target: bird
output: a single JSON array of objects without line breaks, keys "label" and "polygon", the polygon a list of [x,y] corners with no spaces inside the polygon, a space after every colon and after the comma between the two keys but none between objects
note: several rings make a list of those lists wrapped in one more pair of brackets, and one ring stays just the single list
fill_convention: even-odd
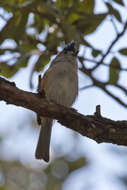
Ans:
[{"label": "bird", "polygon": [[[48,101],[62,105],[70,108],[75,101],[78,94],[78,68],[77,57],[78,51],[76,51],[75,42],[76,41],[71,41],[70,43],[66,45],[63,49],[55,58],[51,63],[50,67],[49,68],[45,73],[41,79],[40,82],[39,88],[39,92],[43,92],[45,93],[45,97]],[[35,153],[35,158],[38,159],[42,159],[47,162],[48,162],[50,158],[49,155],[50,143],[53,121],[51,118],[43,117],[41,115],[40,120],[41,126],[38,143],[37,142],[37,147]]]}]

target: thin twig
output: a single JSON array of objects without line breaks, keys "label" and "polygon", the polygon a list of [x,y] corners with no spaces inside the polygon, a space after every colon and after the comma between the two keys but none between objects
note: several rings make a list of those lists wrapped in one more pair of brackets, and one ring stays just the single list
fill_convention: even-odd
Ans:
[{"label": "thin twig", "polygon": [[108,90],[106,88],[102,89],[105,90],[103,91],[107,93],[105,94],[107,94],[115,100],[121,105],[122,105],[126,108],[127,108],[127,104],[125,103],[119,98],[113,94]]},{"label": "thin twig", "polygon": [[[127,108],[127,104],[125,103],[119,98],[113,94],[108,90],[106,88],[107,84],[108,85],[110,84],[108,82],[104,82],[100,81],[93,77],[91,72],[88,68],[88,71],[86,68],[84,69],[81,68],[80,71],[81,71],[89,76],[90,78],[93,82],[93,86],[99,87],[101,89],[105,92],[120,104],[125,107]],[[113,85],[115,86],[122,90],[123,90],[124,93],[127,93],[127,89],[126,89],[120,85],[119,84],[115,84],[117,85]]]},{"label": "thin twig", "polygon": [[85,90],[89,88],[94,87],[94,85],[92,84],[90,85],[88,85],[80,88],[79,90]]},{"label": "thin twig", "polygon": [[105,92],[107,93],[105,94],[107,94],[115,100],[121,105],[127,108],[127,104],[125,103],[119,98],[112,93],[108,90],[106,89],[106,85],[102,83],[95,79],[94,84],[96,86],[100,88]]},{"label": "thin twig", "polygon": [[101,59],[96,66],[95,66],[91,69],[94,70],[98,68],[107,56],[108,55],[110,51],[116,43],[125,32],[127,27],[127,20],[124,25],[123,30],[119,33],[118,33],[116,37],[112,42],[107,50],[105,54],[104,53]]},{"label": "thin twig", "polygon": [[93,77],[94,83],[94,85],[100,88],[105,92],[107,93],[105,94],[107,94],[115,100],[120,104],[125,107],[127,108],[127,104],[125,103],[119,98],[112,93],[108,90],[106,89],[106,85],[105,84],[107,83],[103,83],[97,80]]},{"label": "thin twig", "polygon": [[[99,63],[99,62],[93,59],[85,58],[82,56],[80,56],[79,59],[81,58],[83,61],[86,61],[94,63],[98,65]],[[109,67],[113,68],[117,70],[119,68],[117,66],[111,65],[107,63],[103,63],[105,62],[101,63],[103,65],[107,67]],[[120,67],[120,71],[127,71],[127,69],[121,68]]]},{"label": "thin twig", "polygon": [[111,15],[110,18],[110,20],[112,24],[117,35],[119,34],[119,32],[117,28],[116,23],[115,23],[113,15]]},{"label": "thin twig", "polygon": [[101,107],[102,106],[98,105],[96,107],[96,112],[94,114],[97,118],[101,118]]},{"label": "thin twig", "polygon": [[0,14],[0,16],[6,23],[8,21],[4,16]]},{"label": "thin twig", "polygon": [[122,86],[120,84],[116,84],[115,86],[120,89],[127,95],[127,89],[126,89]]}]

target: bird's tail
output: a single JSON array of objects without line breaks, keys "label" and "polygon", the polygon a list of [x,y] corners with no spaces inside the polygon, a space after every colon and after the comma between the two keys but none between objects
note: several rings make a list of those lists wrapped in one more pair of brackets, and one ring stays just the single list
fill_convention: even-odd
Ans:
[{"label": "bird's tail", "polygon": [[52,124],[52,120],[48,118],[44,118],[42,119],[41,120],[41,129],[38,142],[35,154],[35,157],[38,159],[42,159],[46,161],[47,162],[49,161],[49,157],[50,141],[51,136]]}]

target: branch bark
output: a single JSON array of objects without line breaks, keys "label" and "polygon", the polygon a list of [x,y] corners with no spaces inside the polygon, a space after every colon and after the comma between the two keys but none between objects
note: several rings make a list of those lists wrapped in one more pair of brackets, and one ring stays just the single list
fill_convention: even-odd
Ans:
[{"label": "branch bark", "polygon": [[127,121],[114,121],[110,119],[102,117],[100,111],[100,107],[98,106],[96,107],[96,111],[93,115],[85,116],[79,113],[74,109],[72,108],[68,108],[48,101],[40,96],[39,94],[30,92],[24,91],[20,89],[15,86],[15,83],[7,81],[6,79],[0,77],[0,100],[4,101],[8,104],[13,104],[17,106],[21,106],[25,108],[29,109],[35,112],[41,116],[49,117],[58,120],[58,122],[67,127],[79,133],[84,136],[86,136],[94,140],[99,143],[106,142],[112,143],[114,144],[123,145],[127,146]]}]

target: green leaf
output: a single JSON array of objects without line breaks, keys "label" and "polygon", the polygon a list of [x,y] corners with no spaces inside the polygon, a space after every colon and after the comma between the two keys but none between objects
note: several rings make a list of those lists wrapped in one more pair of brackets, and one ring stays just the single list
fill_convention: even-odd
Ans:
[{"label": "green leaf", "polygon": [[7,23],[2,29],[0,33],[1,37],[0,38],[0,43],[1,43],[7,38],[12,38],[11,33],[12,28],[13,28],[15,27],[11,27],[14,25],[15,21],[15,20],[14,16],[10,18]]},{"label": "green leaf", "polygon": [[29,58],[29,56],[21,56],[23,57],[19,57],[15,62],[13,65],[10,65],[6,62],[1,62],[0,65],[0,75],[4,76],[8,78],[9,78],[16,74],[17,71],[21,68],[27,67]]},{"label": "green leaf", "polygon": [[119,60],[117,58],[113,58],[110,65],[109,78],[109,84],[113,84],[113,85],[117,84],[117,83],[119,79],[120,68],[121,68]]},{"label": "green leaf", "polygon": [[113,7],[112,6],[112,5],[107,2],[106,4],[108,8],[110,14],[114,15],[116,19],[120,22],[122,21],[121,18],[119,11],[117,10]]},{"label": "green leaf", "polygon": [[20,50],[23,54],[27,54],[25,53],[32,51],[34,49],[36,49],[36,45],[38,44],[33,41],[35,40],[31,41],[33,40],[29,41],[30,40],[24,40],[21,47],[20,46]]},{"label": "green leaf", "polygon": [[71,161],[70,164],[70,171],[73,171],[78,169],[84,167],[87,163],[86,159],[83,157],[82,157],[74,161]]},{"label": "green leaf", "polygon": [[95,5],[95,0],[82,0],[79,4],[78,10],[83,11],[86,13],[93,13],[93,12]]},{"label": "green leaf", "polygon": [[19,70],[18,69],[15,65],[9,65],[5,62],[1,62],[3,63],[0,63],[0,75],[5,76],[3,77],[9,78],[13,76],[15,74],[17,74],[15,73]]},{"label": "green leaf", "polygon": [[73,8],[72,6],[70,11],[69,9],[68,20],[68,21],[72,22],[71,23],[81,18],[82,18],[82,13],[85,13],[85,15],[90,14],[92,14],[94,9],[94,5],[95,1],[94,0],[88,1],[90,0],[84,0],[80,2],[79,0],[77,5],[76,6],[74,2]]},{"label": "green leaf", "polygon": [[80,0],[70,0],[66,1],[60,0],[56,0],[55,3],[56,8],[62,11],[65,10],[66,10],[71,7],[73,10],[73,7],[76,7],[74,6],[78,7],[79,1]]},{"label": "green leaf", "polygon": [[43,70],[45,65],[48,64],[49,60],[49,55],[44,54],[40,56],[35,66],[35,71],[38,71],[39,72]]},{"label": "green leaf", "polygon": [[123,55],[127,55],[127,48],[122,48],[124,49],[120,49],[119,52]]},{"label": "green leaf", "polygon": [[124,6],[123,0],[112,0],[119,4],[123,6]]},{"label": "green leaf", "polygon": [[81,15],[74,12],[71,14],[69,14],[68,19],[69,22],[72,23],[76,21],[81,18]]},{"label": "green leaf", "polygon": [[24,56],[20,57],[16,65],[17,70],[18,69],[22,68],[27,67],[30,56]]},{"label": "green leaf", "polygon": [[0,43],[2,43],[6,37],[7,38],[8,38],[16,40],[17,44],[20,38],[20,41],[24,36],[26,28],[26,25],[28,17],[28,13],[23,11],[24,12],[15,12],[13,16],[13,17],[10,18],[10,19],[2,30],[1,33]]},{"label": "green leaf", "polygon": [[38,15],[34,15],[34,22],[31,26],[35,28],[38,32],[38,33],[42,33],[41,32],[46,29],[45,28],[48,24],[49,26],[49,21],[46,19],[42,19],[40,22],[40,17]]},{"label": "green leaf", "polygon": [[94,49],[92,50],[92,54],[95,58],[96,57],[102,52],[100,50]]},{"label": "green leaf", "polygon": [[39,72],[42,71],[43,71],[45,65],[49,63],[49,57],[51,57],[47,54],[44,54],[40,55],[40,56],[34,67],[31,72],[30,77],[30,82],[29,80],[30,88],[33,88],[32,80],[34,72],[35,71]]},{"label": "green leaf", "polygon": [[102,23],[104,19],[107,15],[108,14],[96,14],[98,15],[92,14],[85,14],[85,12],[83,16],[82,14],[82,19],[80,19],[72,24],[75,24],[75,27],[79,29],[78,30],[82,31],[85,35],[89,34],[95,31],[98,26]]},{"label": "green leaf", "polygon": [[28,18],[28,12],[25,11],[20,14],[19,22],[16,27],[15,30],[15,37],[18,41],[20,35],[21,39],[24,35],[26,28],[26,26]]},{"label": "green leaf", "polygon": [[67,6],[65,1],[61,0],[57,0],[55,3],[56,8],[61,9],[65,9]]},{"label": "green leaf", "polygon": [[51,7],[48,3],[44,3],[43,1],[40,1],[40,12],[42,13],[42,17],[44,17],[44,18],[49,20],[47,21],[51,21],[55,23],[56,23],[56,19],[58,16],[57,10],[52,6]]}]

